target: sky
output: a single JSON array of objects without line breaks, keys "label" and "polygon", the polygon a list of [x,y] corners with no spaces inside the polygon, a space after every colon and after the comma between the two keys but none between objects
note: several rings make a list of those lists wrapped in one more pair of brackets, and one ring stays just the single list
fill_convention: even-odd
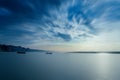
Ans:
[{"label": "sky", "polygon": [[26,47],[28,47],[36,49],[40,49],[58,51],[120,51],[120,0],[23,0],[0,0],[0,44],[5,44],[18,45]]}]

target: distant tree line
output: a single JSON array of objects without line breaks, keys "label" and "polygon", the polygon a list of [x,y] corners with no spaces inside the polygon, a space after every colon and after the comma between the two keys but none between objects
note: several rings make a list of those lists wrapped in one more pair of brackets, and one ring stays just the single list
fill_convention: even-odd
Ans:
[{"label": "distant tree line", "polygon": [[0,44],[0,52],[11,52],[24,51],[29,51],[31,49],[27,48],[26,48],[19,46],[10,45]]}]

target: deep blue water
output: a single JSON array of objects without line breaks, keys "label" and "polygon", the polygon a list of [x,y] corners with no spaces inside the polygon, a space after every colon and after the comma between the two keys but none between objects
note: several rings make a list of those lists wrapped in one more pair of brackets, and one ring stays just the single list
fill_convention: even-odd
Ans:
[{"label": "deep blue water", "polygon": [[25,54],[9,53],[0,53],[0,80],[120,80],[120,55],[118,54],[109,54],[105,53],[93,54],[86,54],[82,53],[78,54],[72,53],[60,53],[46,54],[43,52],[30,52]]}]

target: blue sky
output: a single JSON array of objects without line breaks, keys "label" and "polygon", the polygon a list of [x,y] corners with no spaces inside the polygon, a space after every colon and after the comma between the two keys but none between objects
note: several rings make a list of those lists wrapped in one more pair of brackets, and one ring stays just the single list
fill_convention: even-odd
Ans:
[{"label": "blue sky", "polygon": [[119,50],[120,44],[120,37],[119,39],[120,31],[120,0],[23,0],[0,0],[0,43],[5,44],[21,45],[22,46],[40,49],[54,50],[59,51],[70,51],[89,50]]}]

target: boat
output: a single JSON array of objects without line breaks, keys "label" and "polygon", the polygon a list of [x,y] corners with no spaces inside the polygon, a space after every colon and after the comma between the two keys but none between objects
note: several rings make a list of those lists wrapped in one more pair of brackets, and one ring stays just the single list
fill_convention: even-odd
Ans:
[{"label": "boat", "polygon": [[16,52],[19,54],[25,54],[27,52],[21,51]]},{"label": "boat", "polygon": [[54,54],[51,52],[46,52],[46,54]]}]

